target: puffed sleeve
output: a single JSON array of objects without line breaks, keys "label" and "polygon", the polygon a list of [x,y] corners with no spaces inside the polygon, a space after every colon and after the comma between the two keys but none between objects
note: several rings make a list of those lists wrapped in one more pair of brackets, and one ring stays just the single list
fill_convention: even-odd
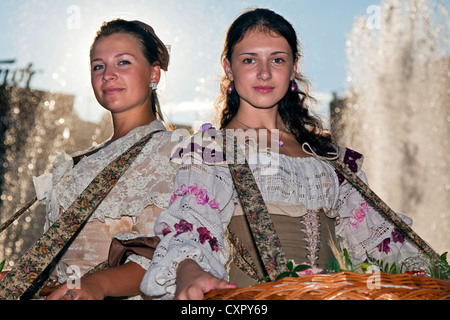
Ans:
[{"label": "puffed sleeve", "polygon": [[[381,259],[390,262],[402,260],[409,256],[417,254],[418,251],[415,246],[403,237],[402,233],[397,230],[392,223],[388,221],[369,205],[355,188],[350,183],[346,182],[340,186],[339,198],[337,208],[340,218],[340,222],[336,229],[336,234],[343,239],[343,245],[349,252],[355,263],[359,263],[367,259],[367,255],[378,260]],[[367,179],[363,170],[358,170],[355,174],[367,184]],[[412,226],[412,219],[404,215],[398,214],[408,225]]]},{"label": "puffed sleeve", "polygon": [[229,256],[229,250],[225,235],[225,229],[228,225],[234,210],[234,203],[232,179],[227,166],[210,165],[194,161],[194,163],[180,165],[175,181],[174,191],[169,208],[158,217],[155,227],[155,234],[162,239],[155,252],[151,266],[145,275],[141,284],[141,291],[150,296],[159,297],[167,299],[173,298],[176,288],[176,272],[178,264],[186,259],[194,259],[202,269],[221,279],[227,279],[227,273],[225,266]]},{"label": "puffed sleeve", "polygon": [[35,188],[37,199],[46,206],[46,211],[47,213],[46,218],[45,231],[49,228],[59,216],[60,208],[58,197],[54,191],[55,186],[59,184],[65,187],[69,187],[73,174],[73,158],[63,152],[60,152],[52,163],[53,168],[52,173],[47,173],[37,177],[33,177],[33,183]]}]

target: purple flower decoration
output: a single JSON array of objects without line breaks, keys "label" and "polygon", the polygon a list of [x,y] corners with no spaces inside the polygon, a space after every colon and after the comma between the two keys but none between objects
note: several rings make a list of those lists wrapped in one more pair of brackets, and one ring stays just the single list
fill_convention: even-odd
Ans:
[{"label": "purple flower decoration", "polygon": [[390,248],[389,245],[391,241],[391,239],[389,238],[385,238],[382,243],[380,243],[377,247],[379,251],[379,252],[383,252],[387,254],[390,252]]},{"label": "purple flower decoration", "polygon": [[405,240],[403,235],[398,229],[394,229],[392,233],[392,238],[396,244],[398,242],[400,243],[404,243]]},{"label": "purple flower decoration", "polygon": [[217,252],[219,248],[217,239],[215,237],[211,239],[209,239],[209,243],[210,245],[212,250],[216,252]]},{"label": "purple flower decoration", "polygon": [[203,227],[201,227],[197,229],[197,233],[198,232],[200,236],[199,237],[201,245],[202,243],[203,245],[206,241],[211,239],[210,233],[208,229]]},{"label": "purple flower decoration", "polygon": [[205,133],[207,131],[211,128],[213,127],[211,123],[206,123],[202,125],[201,128],[201,132]]},{"label": "purple flower decoration", "polygon": [[177,232],[175,236],[176,237],[182,233],[189,232],[193,230],[193,225],[184,220],[181,220],[180,223],[178,223],[174,225],[175,229]]},{"label": "purple flower decoration", "polygon": [[164,236],[165,236],[170,233],[171,233],[171,232],[170,228],[166,228],[162,230],[163,237]]}]

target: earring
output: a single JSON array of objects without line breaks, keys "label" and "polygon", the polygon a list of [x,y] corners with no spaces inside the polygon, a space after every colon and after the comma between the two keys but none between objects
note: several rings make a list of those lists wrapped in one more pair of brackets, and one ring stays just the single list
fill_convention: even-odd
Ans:
[{"label": "earring", "polygon": [[234,89],[232,85],[230,85],[227,90],[230,95],[232,93]]},{"label": "earring", "polygon": [[298,89],[297,88],[294,81],[292,81],[292,84],[290,88],[291,91],[294,92]]},{"label": "earring", "polygon": [[155,82],[151,82],[151,85],[152,91],[156,91],[158,88],[157,83]]}]

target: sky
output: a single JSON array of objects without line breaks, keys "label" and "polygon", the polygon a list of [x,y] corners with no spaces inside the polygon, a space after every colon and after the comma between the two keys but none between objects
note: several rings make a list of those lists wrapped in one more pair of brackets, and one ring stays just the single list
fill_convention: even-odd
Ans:
[{"label": "sky", "polygon": [[219,80],[223,73],[220,64],[220,56],[227,29],[236,17],[246,9],[257,6],[271,9],[282,15],[291,22],[299,35],[303,53],[301,65],[304,74],[309,80],[323,109],[327,104],[333,91],[342,95],[346,88],[347,61],[346,54],[346,38],[352,28],[355,17],[370,16],[369,7],[375,5],[380,5],[380,1],[374,0],[260,0],[256,1],[230,0],[226,1],[208,0],[129,0],[125,1],[113,0],[80,1],[74,0],[0,0],[0,60],[16,59],[13,65],[0,65],[0,69],[11,68],[25,68],[30,62],[37,72],[31,82],[31,88],[75,95],[75,110],[82,120],[97,122],[104,112],[95,99],[90,85],[89,64],[89,49],[95,34],[102,22],[117,18],[140,20],[152,25],[158,35],[166,44],[171,46],[171,60],[169,69],[160,85],[159,92],[163,110],[172,122],[181,122],[204,121],[209,117],[219,90]]}]

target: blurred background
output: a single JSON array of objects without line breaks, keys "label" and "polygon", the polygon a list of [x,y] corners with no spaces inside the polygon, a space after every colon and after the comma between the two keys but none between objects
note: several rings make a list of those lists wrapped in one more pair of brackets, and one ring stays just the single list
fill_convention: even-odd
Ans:
[{"label": "blurred background", "polygon": [[[145,21],[171,49],[170,69],[164,76],[158,90],[165,118],[176,127],[187,128],[194,131],[214,116],[214,103],[219,91],[219,82],[222,75],[220,57],[227,28],[243,10],[257,6],[272,9],[290,21],[298,32],[303,52],[301,69],[312,85],[313,96],[319,101],[313,109],[330,129],[336,141],[365,155],[364,169],[374,191],[396,211],[406,214],[414,219],[413,229],[440,253],[450,250],[450,151],[449,141],[450,135],[450,23],[448,12],[450,1],[414,0],[320,0],[316,1],[294,0],[222,1],[200,0],[136,0],[118,1],[35,0],[9,1],[1,0],[0,8],[0,222],[4,221],[35,195],[31,178],[51,170],[51,161],[60,150],[71,153],[105,141],[112,134],[110,118],[96,101],[90,85],[89,50],[96,33],[103,22],[116,18]],[[45,208],[37,204],[33,209],[0,235],[0,261],[6,259],[10,267],[26,251],[42,232]]]}]

